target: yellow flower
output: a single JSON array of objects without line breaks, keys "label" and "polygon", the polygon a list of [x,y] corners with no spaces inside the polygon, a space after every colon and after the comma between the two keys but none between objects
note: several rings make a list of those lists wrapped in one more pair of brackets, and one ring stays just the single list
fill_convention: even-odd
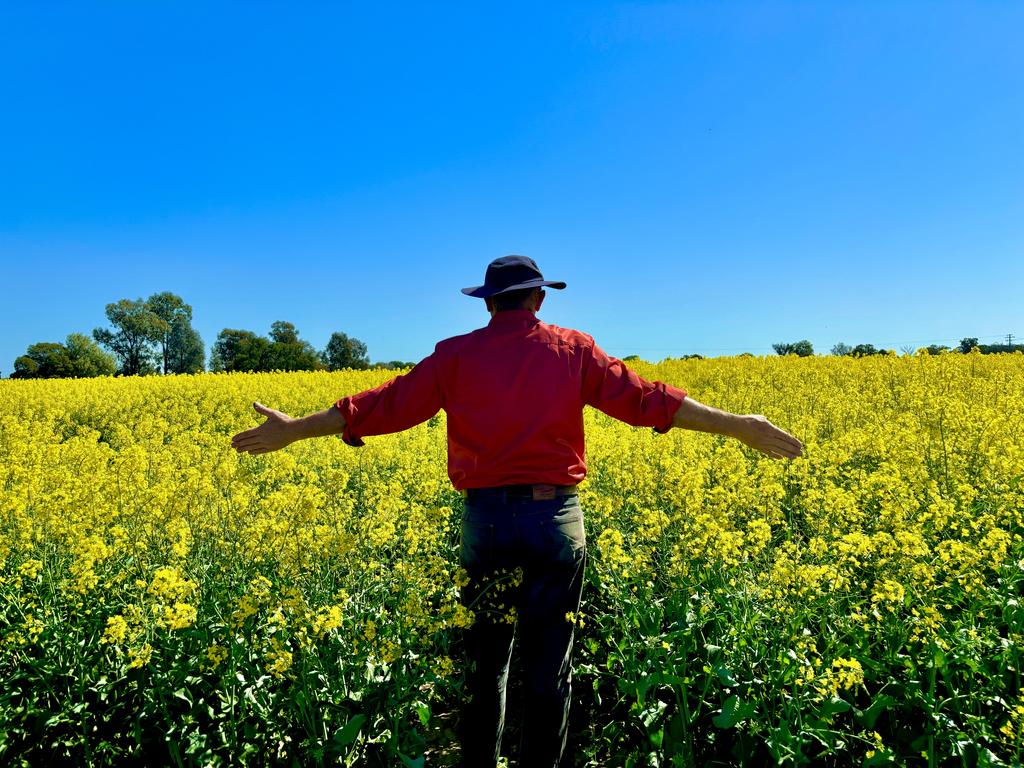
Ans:
[{"label": "yellow flower", "polygon": [[196,608],[186,603],[177,602],[172,606],[165,606],[162,620],[163,624],[170,630],[176,630],[186,628],[193,625],[197,617],[197,612]]},{"label": "yellow flower", "polygon": [[147,591],[159,599],[167,601],[185,600],[192,595],[196,588],[196,584],[184,578],[179,569],[171,567],[160,567],[155,572]]},{"label": "yellow flower", "polygon": [[291,652],[282,648],[275,648],[267,657],[268,662],[266,666],[267,671],[277,678],[283,677],[287,671],[291,668],[293,659]]},{"label": "yellow flower", "polygon": [[207,658],[211,663],[211,668],[215,669],[226,660],[229,654],[227,649],[215,643],[209,646],[206,651]]},{"label": "yellow flower", "polygon": [[460,604],[455,606],[454,613],[451,619],[452,626],[459,628],[465,628],[470,626],[475,619],[474,612],[468,609],[464,606]]},{"label": "yellow flower", "polygon": [[42,569],[42,562],[36,559],[27,559],[18,569],[18,573],[23,576],[33,581],[38,576]]},{"label": "yellow flower", "polygon": [[128,633],[129,626],[123,615],[116,615],[108,618],[106,628],[100,642],[111,644],[118,645],[124,643]]},{"label": "yellow flower", "polygon": [[332,630],[340,627],[342,623],[342,611],[340,605],[333,605],[325,608],[320,611],[314,620],[312,628],[314,634],[321,636]]},{"label": "yellow flower", "polygon": [[131,650],[129,668],[139,668],[149,663],[152,655],[152,648],[149,643],[144,643],[142,646]]}]

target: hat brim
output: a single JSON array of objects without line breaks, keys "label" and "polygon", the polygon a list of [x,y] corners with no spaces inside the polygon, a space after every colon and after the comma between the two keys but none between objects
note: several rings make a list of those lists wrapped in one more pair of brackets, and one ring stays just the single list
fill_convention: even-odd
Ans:
[{"label": "hat brim", "polygon": [[486,298],[508,292],[518,290],[540,287],[549,287],[560,290],[566,288],[566,283],[561,281],[547,281],[535,279],[523,283],[499,289],[491,288],[485,285],[465,288],[461,289],[463,293],[469,296],[480,298]]}]

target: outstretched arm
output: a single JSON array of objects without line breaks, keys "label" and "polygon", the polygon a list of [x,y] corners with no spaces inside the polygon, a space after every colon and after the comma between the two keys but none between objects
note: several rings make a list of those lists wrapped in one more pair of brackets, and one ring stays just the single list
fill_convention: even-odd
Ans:
[{"label": "outstretched arm", "polygon": [[739,415],[701,404],[681,389],[658,382],[648,382],[629,370],[620,360],[610,357],[595,344],[591,344],[584,359],[583,401],[610,415],[635,426],[653,426],[659,433],[675,427],[720,434],[736,438],[747,445],[774,458],[795,458],[802,455],[801,442],[760,415]]},{"label": "outstretched arm", "polygon": [[683,401],[673,417],[673,426],[675,427],[720,434],[736,438],[747,445],[774,458],[795,458],[802,455],[802,444],[798,439],[774,425],[762,415],[738,415],[699,403],[688,395]]},{"label": "outstretched arm", "polygon": [[395,377],[373,389],[343,398],[326,410],[300,418],[293,418],[282,412],[254,403],[254,410],[268,418],[263,424],[235,435],[231,443],[237,451],[260,454],[278,450],[300,439],[340,434],[345,442],[354,446],[363,446],[362,437],[402,431],[425,421],[438,412],[442,404],[437,380],[435,355],[429,355],[406,374]]},{"label": "outstretched arm", "polygon": [[343,433],[346,425],[345,418],[337,408],[333,406],[323,411],[299,418],[294,418],[282,412],[256,402],[252,405],[257,412],[267,417],[266,421],[261,425],[234,435],[232,439],[232,446],[240,453],[245,452],[255,455],[276,451],[298,440]]}]

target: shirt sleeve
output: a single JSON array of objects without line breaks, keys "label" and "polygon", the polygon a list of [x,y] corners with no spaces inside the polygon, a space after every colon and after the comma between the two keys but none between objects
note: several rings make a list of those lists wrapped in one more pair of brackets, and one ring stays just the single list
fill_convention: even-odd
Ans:
[{"label": "shirt sleeve", "polygon": [[585,403],[617,419],[634,426],[650,426],[660,433],[666,432],[672,427],[673,417],[687,395],[685,390],[658,381],[649,382],[627,368],[621,361],[608,355],[595,344],[591,343],[584,351],[582,396]]},{"label": "shirt sleeve", "polygon": [[355,447],[364,446],[363,437],[392,433],[407,429],[429,419],[439,411],[442,405],[441,394],[438,380],[436,355],[432,354],[413,367],[407,374],[396,377],[373,389],[340,399],[334,403],[345,419],[346,425],[342,436],[343,442]]}]

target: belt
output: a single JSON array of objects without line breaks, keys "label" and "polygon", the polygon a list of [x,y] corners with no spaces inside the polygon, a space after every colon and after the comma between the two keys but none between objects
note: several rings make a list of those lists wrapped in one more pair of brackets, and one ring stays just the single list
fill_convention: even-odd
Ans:
[{"label": "belt", "polygon": [[577,485],[564,486],[545,484],[524,484],[522,485],[508,485],[483,488],[470,488],[462,491],[463,496],[468,499],[490,495],[503,495],[509,498],[526,498],[536,500],[549,500],[557,497],[572,496],[577,494]]}]

